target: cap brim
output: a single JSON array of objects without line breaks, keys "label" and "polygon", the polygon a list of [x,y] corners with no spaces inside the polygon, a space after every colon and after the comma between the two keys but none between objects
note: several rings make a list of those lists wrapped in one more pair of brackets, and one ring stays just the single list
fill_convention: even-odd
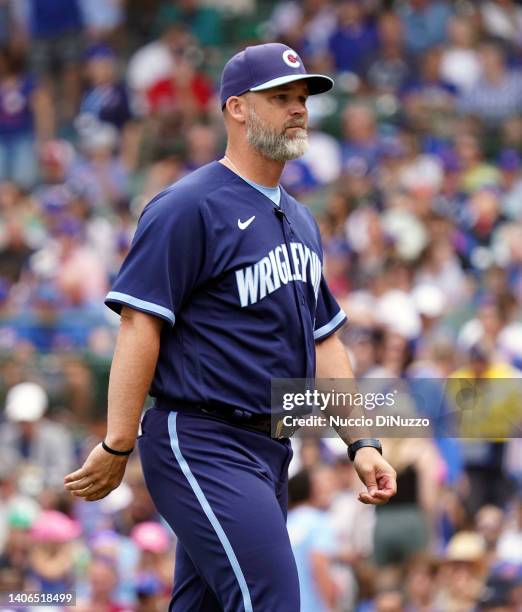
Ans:
[{"label": "cap brim", "polygon": [[296,75],[288,75],[276,78],[256,86],[248,90],[255,92],[262,91],[286,84],[297,81],[306,80],[309,85],[309,91],[310,95],[320,94],[328,91],[333,88],[334,82],[330,77],[318,74],[298,74]]}]

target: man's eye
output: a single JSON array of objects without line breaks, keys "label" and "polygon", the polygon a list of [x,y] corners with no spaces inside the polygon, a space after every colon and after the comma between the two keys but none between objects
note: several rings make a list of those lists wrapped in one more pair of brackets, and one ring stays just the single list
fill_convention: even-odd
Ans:
[{"label": "man's eye", "polygon": [[276,99],[283,100],[283,101],[287,99],[287,98],[286,94],[278,94],[277,96],[276,94]]}]

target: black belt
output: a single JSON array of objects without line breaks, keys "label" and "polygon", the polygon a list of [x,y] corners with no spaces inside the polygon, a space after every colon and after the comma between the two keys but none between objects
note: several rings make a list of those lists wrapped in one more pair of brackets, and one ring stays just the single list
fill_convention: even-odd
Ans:
[{"label": "black belt", "polygon": [[293,410],[291,415],[287,412],[279,412],[268,415],[252,414],[240,409],[235,409],[227,405],[198,404],[197,407],[199,412],[214,418],[216,418],[231,424],[255,430],[270,436],[276,439],[286,439],[290,437],[299,429],[300,425],[287,425],[283,422],[285,417],[298,417],[307,415],[311,413],[308,409],[299,411]]},{"label": "black belt", "polygon": [[272,416],[256,414],[249,414],[244,411],[242,415],[239,410],[226,406],[198,405],[197,410],[201,413],[234,425],[254,430],[268,435],[272,435]]},{"label": "black belt", "polygon": [[[223,422],[259,432],[277,439],[283,439],[291,437],[299,427],[297,426],[286,426],[282,420],[289,413],[274,413],[270,415],[254,414],[225,404],[209,403],[188,403],[180,405],[174,405],[167,400],[156,398],[156,407],[168,410],[176,410],[217,419]],[[298,416],[297,411],[292,411],[292,416]],[[302,414],[308,414],[310,411],[303,411]]]}]

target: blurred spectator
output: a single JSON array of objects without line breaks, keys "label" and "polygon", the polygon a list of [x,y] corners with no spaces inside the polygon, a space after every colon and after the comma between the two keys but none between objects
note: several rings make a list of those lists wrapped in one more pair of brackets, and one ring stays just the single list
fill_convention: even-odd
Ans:
[{"label": "blurred spectator", "polygon": [[55,100],[59,102],[60,115],[65,120],[71,120],[75,117],[78,107],[81,83],[79,66],[83,50],[83,20],[79,0],[28,0],[28,30],[31,42],[29,46],[32,72],[52,86],[58,84],[51,78],[59,66],[63,91],[55,95]]},{"label": "blurred spectator", "polygon": [[465,295],[464,278],[460,263],[454,252],[451,242],[448,238],[441,238],[430,243],[424,253],[416,272],[416,281],[418,285],[425,285],[437,287],[442,293],[448,301],[448,305],[453,306],[457,305]]},{"label": "blurred spectator", "polygon": [[501,141],[500,145],[507,148],[513,148],[518,151],[521,149],[522,137],[522,122],[519,114],[514,116],[510,117],[503,121],[500,128],[500,135]]},{"label": "blurred spectator", "polygon": [[22,219],[15,217],[11,218],[7,217],[3,225],[4,237],[2,246],[0,248],[0,278],[4,279],[9,285],[13,285],[19,281],[22,273],[26,268],[33,250],[29,244],[28,237]]},{"label": "blurred spectator", "polygon": [[74,419],[83,423],[88,422],[91,416],[91,407],[94,402],[94,376],[84,360],[78,356],[73,354],[62,357],[61,364],[63,372],[63,394],[67,407]]},{"label": "blurred spectator", "polygon": [[155,158],[160,157],[151,163],[144,178],[143,185],[141,190],[142,196],[140,200],[143,207],[156,194],[173,182],[181,178],[185,173],[182,157],[171,152],[162,151],[163,154],[155,156]]},{"label": "blurred spectator", "polygon": [[302,612],[312,612],[326,611],[335,607],[339,594],[332,570],[332,563],[335,553],[334,534],[326,512],[330,506],[335,486],[334,475],[329,467],[317,467],[311,472],[304,470],[293,476],[289,482],[289,513],[287,523],[290,539],[296,560],[299,576]]},{"label": "blurred spectator", "polygon": [[348,105],[343,112],[342,121],[343,137],[342,148],[341,152],[343,168],[349,167],[351,160],[356,160],[358,164],[360,159],[367,164],[367,167],[371,168],[376,164],[380,150],[381,142],[378,132],[375,114],[368,106],[361,103]]},{"label": "blurred spectator", "polygon": [[323,218],[324,225],[322,229],[323,240],[327,243],[335,236],[344,237],[344,226],[347,220],[350,209],[348,199],[343,191],[339,190],[330,192]]},{"label": "blurred spectator", "polygon": [[126,475],[126,481],[130,488],[132,494],[129,502],[119,515],[118,529],[122,533],[130,534],[134,525],[139,523],[159,520],[159,515],[153,503],[144,481],[140,462],[137,457],[135,461],[128,464]]},{"label": "blurred spectator", "polygon": [[364,5],[354,0],[343,0],[338,4],[337,13],[337,25],[329,40],[328,46],[336,72],[359,72],[369,55],[377,44],[376,26],[366,18]]},{"label": "blurred spectator", "polygon": [[6,531],[4,540],[1,547],[0,560],[0,583],[3,588],[13,587],[23,589],[29,576],[31,551],[34,543],[31,531],[31,527],[39,513],[38,504],[29,498],[18,496],[17,503],[2,497],[2,503],[8,509],[8,513],[5,527]]},{"label": "blurred spectator", "polygon": [[71,187],[67,182],[67,176],[75,155],[75,151],[71,144],[63,140],[52,140],[43,144],[39,151],[40,181],[32,194],[36,201],[44,220],[50,229],[60,216],[67,208],[73,196]]},{"label": "blurred spectator", "polygon": [[376,515],[377,519],[374,538],[374,552],[376,563],[380,566],[396,565],[409,560],[415,555],[427,551],[428,544],[433,534],[435,512],[438,496],[442,466],[439,454],[430,440],[424,439],[394,438],[385,441],[386,455],[392,460],[397,472],[398,492],[393,501],[384,506],[377,507]]},{"label": "blurred spectator", "polygon": [[[468,363],[452,373],[447,386],[459,412],[459,434],[464,438],[475,437],[474,441],[468,440],[462,443],[462,450],[469,487],[468,502],[471,510],[475,511],[486,503],[503,506],[509,495],[505,476],[502,472],[503,459],[505,448],[502,438],[511,435],[514,422],[520,422],[517,381],[520,377],[520,372],[511,366],[495,359],[491,347],[501,326],[498,312],[493,305],[485,307],[480,324],[483,341],[478,341],[468,349]],[[505,379],[509,381],[502,393],[498,393],[500,387],[496,379]],[[487,397],[487,410],[480,406]]]},{"label": "blurred spectator", "polygon": [[119,603],[114,594],[118,583],[118,576],[117,571],[113,564],[108,560],[102,557],[97,558],[95,557],[90,564],[88,572],[89,578],[90,593],[87,601],[79,600],[76,608],[77,612],[90,612],[94,609],[104,612],[132,612],[132,606]]},{"label": "blurred spectator", "polygon": [[375,89],[375,93],[398,93],[403,87],[413,70],[412,58],[407,54],[405,49],[403,28],[400,18],[394,13],[388,12],[380,15],[377,27],[378,43],[377,50],[373,50],[366,63],[366,67],[368,83]]},{"label": "blurred spectator", "polygon": [[522,565],[522,497],[519,492],[511,505],[510,511],[506,519],[502,525],[502,531],[498,540],[496,551],[497,557],[501,561],[518,565]]},{"label": "blurred spectator", "polygon": [[399,13],[403,22],[405,30],[405,38],[408,49],[415,53],[420,53],[425,51],[431,47],[441,44],[445,39],[446,35],[447,24],[452,12],[449,3],[439,0],[408,0],[401,9]]},{"label": "blurred spectator", "polygon": [[478,53],[476,49],[476,33],[471,22],[462,16],[454,16],[449,23],[449,39],[443,51],[440,66],[440,74],[442,79],[455,87],[460,91],[464,91],[474,86],[481,74],[481,67]]},{"label": "blurred spectator", "polygon": [[268,25],[270,35],[276,40],[280,40],[304,54],[304,58],[311,57],[324,53],[328,46],[328,41],[336,26],[337,21],[335,8],[330,0],[303,0],[302,2],[294,0],[287,0],[277,3],[271,16]]},{"label": "blurred spectator", "polygon": [[219,46],[223,41],[223,36],[222,17],[219,11],[214,6],[210,5],[206,6],[198,0],[163,0],[159,6],[157,18],[158,28],[162,30],[166,27],[173,25],[183,24],[199,43],[203,46]]},{"label": "blurred spectator", "polygon": [[171,549],[172,539],[168,529],[163,525],[156,522],[144,522],[136,525],[131,532],[131,537],[141,553],[136,572],[138,581],[137,592],[142,608],[147,604],[151,610],[160,610],[160,605],[167,606],[170,599],[171,584],[173,572],[172,553]]},{"label": "blurred spectator", "polygon": [[482,76],[474,85],[461,94],[459,108],[462,113],[475,115],[492,125],[496,125],[503,120],[517,113],[522,103],[522,73],[517,70],[512,70],[507,67],[504,51],[498,44],[488,42],[481,45],[479,49],[480,62],[482,69]]},{"label": "blurred spectator", "polygon": [[111,123],[102,123],[96,121],[87,125],[80,131],[79,150],[82,154],[75,159],[68,172],[68,181],[73,189],[82,190],[91,209],[103,210],[108,209],[115,209],[118,204],[127,201],[129,194],[130,173],[125,161],[118,151],[120,143],[118,132]]},{"label": "blurred spectator", "polygon": [[498,169],[484,159],[484,153],[479,139],[474,134],[465,132],[458,135],[455,141],[455,147],[461,171],[460,176],[461,187],[464,192],[471,192],[483,187],[493,187],[497,185],[500,176]]},{"label": "blurred spectator", "polygon": [[521,581],[520,577],[517,572],[508,566],[503,572],[489,576],[478,598],[479,604],[477,609],[481,612],[483,611],[488,612],[510,612],[517,609],[520,603]]},{"label": "blurred spectator", "polygon": [[434,601],[437,590],[436,587],[438,564],[435,559],[427,557],[420,556],[411,560],[406,569],[405,588],[405,596],[407,603],[405,609],[412,612],[421,612],[431,610],[436,610]]},{"label": "blurred spectator", "polygon": [[349,290],[348,271],[350,266],[349,249],[345,241],[341,239],[330,240],[324,251],[324,266],[328,273],[330,279],[329,284],[330,289],[334,295],[344,296]]},{"label": "blurred spectator", "polygon": [[497,549],[498,543],[505,517],[504,513],[501,508],[491,505],[485,505],[480,508],[475,517],[476,527],[476,531],[482,536],[485,547],[485,561],[490,568],[497,562]]},{"label": "blurred spectator", "polygon": [[522,189],[521,162],[520,157],[517,151],[510,149],[506,149],[500,152],[498,160],[498,166],[501,173],[500,181],[500,185],[502,192],[501,198],[502,204],[502,213],[508,217],[518,221],[522,220]]},{"label": "blurred spectator", "polygon": [[376,336],[379,332],[370,326],[365,327],[361,326],[352,325],[350,331],[345,334],[343,341],[348,349],[353,369],[356,377],[365,377],[368,372],[374,367],[377,359],[376,350],[377,343]]},{"label": "blurred spectator", "polygon": [[80,0],[80,6],[87,36],[92,40],[98,41],[100,40],[105,41],[113,39],[118,32],[118,30],[123,24],[125,15],[124,10],[125,0]]},{"label": "blurred spectator", "polygon": [[156,81],[152,87],[147,90],[147,98],[148,112],[152,115],[161,118],[178,117],[182,120],[196,118],[203,113],[208,111],[213,92],[211,83],[207,77],[193,65],[189,58],[179,55],[176,60],[175,68],[168,78]]},{"label": "blurred spectator", "polygon": [[375,612],[399,612],[404,610],[404,596],[401,589],[397,586],[396,588],[383,589],[375,596],[375,606],[374,608]]},{"label": "blurred spectator", "polygon": [[20,48],[25,38],[24,31],[24,22],[26,17],[23,3],[15,0],[2,0],[0,3],[0,47],[8,46],[12,48]]},{"label": "blurred spectator", "polygon": [[441,219],[445,225],[448,232],[453,232],[452,222],[460,222],[463,218],[463,210],[467,195],[463,192],[461,184],[461,162],[455,151],[450,149],[440,153],[440,159],[442,163],[443,176],[442,177],[439,191],[433,197],[432,209],[435,215]]},{"label": "blurred spectator", "polygon": [[522,7],[512,0],[487,0],[481,4],[481,14],[483,26],[486,32],[490,35],[501,39],[518,47],[522,46]]},{"label": "blurred spectator", "polygon": [[34,254],[31,260],[31,267],[36,276],[45,282],[39,288],[38,293],[46,304],[51,305],[60,302],[61,308],[71,308],[80,307],[97,309],[107,289],[107,280],[102,261],[99,256],[85,240],[84,228],[80,220],[71,215],[62,215],[54,222],[51,234],[52,238],[45,246]]},{"label": "blurred spectator", "polygon": [[435,134],[441,129],[447,129],[448,116],[454,111],[456,103],[456,88],[441,78],[441,51],[437,48],[426,51],[422,58],[419,76],[406,84],[402,93],[406,112],[409,122],[419,130],[431,129]]},{"label": "blurred spectator", "polygon": [[135,581],[136,594],[138,603],[136,610],[139,612],[161,612],[168,604],[169,598],[162,597],[162,586],[161,582],[154,573],[146,572],[141,572],[137,574]]},{"label": "blurred spectator", "polygon": [[56,285],[67,305],[83,306],[100,303],[107,291],[107,284],[101,261],[98,256],[89,246],[82,242],[82,228],[75,219],[66,219],[60,226],[56,237],[57,255],[59,263],[58,268],[59,272],[56,278]]},{"label": "blurred spectator", "polygon": [[444,610],[471,610],[477,600],[482,589],[486,571],[485,554],[485,545],[481,535],[471,531],[461,531],[454,536],[448,544],[446,551],[445,562],[440,572],[439,582],[440,586],[435,601],[435,607]]},{"label": "blurred spectator", "polygon": [[85,56],[86,63],[85,70],[89,87],[83,96],[80,106],[80,117],[76,120],[86,121],[86,115],[99,121],[109,123],[121,130],[131,118],[131,112],[125,84],[119,81],[116,66],[116,57],[114,51],[107,46],[101,44],[88,47]]},{"label": "blurred spectator", "polygon": [[0,181],[11,180],[26,189],[33,186],[37,178],[36,153],[37,142],[42,141],[52,136],[53,130],[53,110],[47,93],[23,68],[23,59],[21,55],[5,48],[0,48]]},{"label": "blurred spectator", "polygon": [[129,59],[126,77],[127,83],[137,98],[136,105],[141,113],[145,110],[144,92],[158,81],[167,78],[174,68],[175,62],[175,56],[178,49],[183,50],[190,44],[191,40],[186,31],[177,27],[173,27],[166,30],[160,39],[154,40],[139,48]]},{"label": "blurred spectator", "polygon": [[336,550],[336,561],[333,568],[333,574],[340,590],[339,601],[339,610],[348,611],[354,609],[357,598],[357,577],[363,574],[367,570],[373,551],[373,532],[375,524],[375,507],[363,505],[358,501],[358,493],[365,488],[360,482],[353,466],[346,456],[336,461],[335,469],[340,489],[334,498],[329,512],[332,526],[335,534]]},{"label": "blurred spectator", "polygon": [[186,171],[190,172],[218,158],[218,136],[215,129],[211,125],[195,124],[187,132],[185,163]]},{"label": "blurred spectator", "polygon": [[81,529],[79,524],[62,513],[54,510],[42,511],[31,528],[31,534],[34,544],[31,549],[30,556],[30,569],[33,586],[35,590],[53,593],[58,593],[72,590],[74,575],[74,557],[75,551],[73,541],[80,535]]},{"label": "blurred spectator", "polygon": [[[21,530],[28,536],[27,532],[34,522],[40,511],[40,506],[34,499],[18,491],[18,483],[15,474],[6,470],[0,474],[0,498],[1,502],[0,511],[0,556],[0,567],[4,568],[9,562],[9,557],[12,551],[8,551],[11,543],[17,540],[16,532],[13,536],[13,531]],[[19,534],[22,540],[25,536]]]},{"label": "blurred spectator", "polygon": [[[489,376],[492,359],[499,360],[498,347],[500,334],[508,320],[508,313],[505,306],[492,295],[485,295],[480,299],[475,318],[466,322],[461,329],[457,340],[460,346],[469,351],[469,362],[468,366],[475,378],[487,373],[489,378],[494,376]],[[514,375],[517,370],[512,370],[512,366],[500,359],[498,366],[500,370],[511,371]],[[496,373],[494,367],[490,374]]]},{"label": "blurred spectator", "polygon": [[73,444],[71,434],[63,426],[44,418],[48,403],[47,394],[41,386],[35,383],[24,382],[10,389],[7,395],[5,406],[5,415],[7,422],[0,424],[0,446],[1,464],[19,475],[21,484],[28,493],[38,493],[44,486],[62,490],[64,476],[69,473],[75,463]]},{"label": "blurred spectator", "polygon": [[[91,525],[91,533],[88,542],[89,553],[92,560],[99,559],[111,564],[118,579],[112,591],[112,598],[122,604],[131,604],[136,601],[135,580],[138,564],[139,552],[135,544],[128,536],[107,527],[107,510],[107,501],[101,508],[105,522],[102,520],[97,526]],[[90,575],[82,574],[79,583],[79,592],[81,599],[89,596],[93,588],[89,583]],[[85,523],[89,509],[85,507],[85,502],[78,500],[78,509],[84,507],[83,523]],[[129,496],[124,496],[117,503],[124,506],[129,503]],[[114,503],[114,497],[110,502]]]}]

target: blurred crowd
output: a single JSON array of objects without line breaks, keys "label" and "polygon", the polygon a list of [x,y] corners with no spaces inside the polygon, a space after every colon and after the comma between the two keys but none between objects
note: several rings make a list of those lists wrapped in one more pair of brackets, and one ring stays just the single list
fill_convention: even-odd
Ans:
[{"label": "blurred crowd", "polygon": [[[248,44],[277,40],[298,50],[309,70],[335,75],[334,91],[309,100],[309,148],[304,157],[286,164],[282,185],[316,213],[323,239],[326,278],[351,321],[341,334],[359,377],[444,380],[451,376],[471,380],[518,378],[522,371],[522,3],[511,0],[204,0],[0,0],[0,385],[5,408],[0,418],[0,590],[77,590],[78,610],[151,612],[165,609],[171,583],[174,537],[156,513],[144,485],[136,456],[131,460],[123,486],[98,503],[81,503],[65,495],[60,482],[103,436],[107,381],[118,320],[102,302],[128,249],[142,207],[157,191],[223,153],[225,138],[217,96],[221,67],[231,55]],[[360,484],[340,448],[330,440],[296,439],[290,493],[289,529],[301,579],[303,611],[378,612],[522,611],[522,444],[519,438],[470,442],[435,431],[430,439],[385,439],[385,455],[398,471],[399,495],[388,505],[376,510],[356,502]]]}]

